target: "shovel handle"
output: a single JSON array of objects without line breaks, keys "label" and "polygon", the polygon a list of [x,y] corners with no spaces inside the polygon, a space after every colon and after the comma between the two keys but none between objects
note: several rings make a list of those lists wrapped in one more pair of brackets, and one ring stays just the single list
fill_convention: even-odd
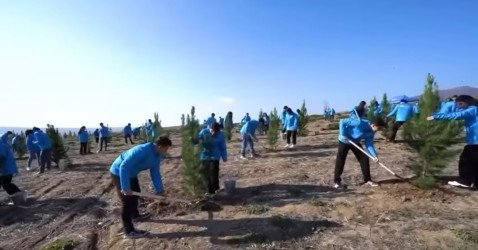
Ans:
[{"label": "shovel handle", "polygon": [[[347,141],[352,144],[352,145],[358,149],[366,155],[371,159],[372,159],[376,158],[372,156],[361,147],[357,145],[357,144],[350,140]],[[383,164],[380,162],[377,163],[381,166],[381,167],[385,169],[392,174],[392,175],[397,176],[395,173]]]},{"label": "shovel handle", "polygon": [[149,194],[147,193],[133,192],[133,195],[137,195],[138,196],[151,198],[161,200],[166,200],[174,202],[185,203],[191,203],[190,201],[182,199],[173,198],[165,197],[157,195]]}]

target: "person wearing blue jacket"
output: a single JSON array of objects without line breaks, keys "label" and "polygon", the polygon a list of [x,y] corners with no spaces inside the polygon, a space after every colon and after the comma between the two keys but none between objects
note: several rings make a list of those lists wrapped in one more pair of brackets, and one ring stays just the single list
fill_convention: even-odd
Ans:
[{"label": "person wearing blue jacket", "polygon": [[97,153],[101,151],[103,151],[103,144],[104,146],[105,151],[107,151],[107,147],[109,134],[109,128],[103,125],[105,124],[101,123],[100,122],[99,135],[100,143],[100,147]]},{"label": "person wearing blue jacket", "polygon": [[414,109],[412,105],[408,103],[408,101],[404,99],[402,99],[400,103],[394,107],[392,111],[387,115],[387,118],[391,116],[395,116],[395,121],[392,130],[392,134],[389,140],[393,143],[395,142],[395,138],[398,130],[402,125],[412,117],[414,113]]},{"label": "person wearing blue jacket", "polygon": [[241,121],[241,124],[244,124],[251,120],[251,118],[249,114],[250,113],[246,113],[246,114]]},{"label": "person wearing blue jacket", "polygon": [[339,133],[338,137],[339,143],[338,152],[336,157],[336,161],[334,175],[335,188],[343,188],[346,186],[341,184],[341,176],[343,172],[347,156],[349,149],[353,152],[360,164],[363,176],[364,182],[371,186],[379,186],[371,180],[369,161],[369,157],[352,145],[349,140],[362,147],[360,141],[364,139],[365,143],[366,149],[371,156],[375,157],[373,162],[378,162],[377,154],[373,144],[373,139],[376,132],[383,129],[386,125],[384,121],[379,117],[377,117],[371,122],[365,119],[348,118],[344,119],[340,119],[339,126]]},{"label": "person wearing blue jacket", "polygon": [[40,174],[45,172],[45,168],[50,171],[51,167],[51,151],[52,145],[49,136],[37,127],[34,127],[33,130],[35,139],[34,143],[39,146],[41,150],[40,155]]},{"label": "person wearing blue jacket", "polygon": [[133,129],[133,138],[135,139],[140,135],[141,127],[137,127]]},{"label": "person wearing blue jacket", "polygon": [[164,155],[172,145],[171,139],[165,137],[161,137],[155,142],[150,142],[139,145],[127,150],[122,153],[115,159],[110,168],[110,172],[113,184],[116,188],[117,193],[122,203],[122,208],[121,215],[125,237],[132,238],[138,238],[146,236],[148,232],[136,229],[133,224],[133,220],[140,220],[145,218],[149,215],[139,213],[138,206],[139,197],[133,194],[133,192],[141,192],[140,186],[137,175],[142,171],[149,170],[156,195],[164,195],[164,189],[160,169],[161,160]]},{"label": "person wearing blue jacket", "polygon": [[209,128],[210,128],[210,127],[213,122],[217,122],[215,116],[214,112],[213,114],[212,112],[211,117],[209,117],[206,121],[206,127]]},{"label": "person wearing blue jacket", "polygon": [[461,95],[456,98],[457,109],[455,112],[443,113],[438,113],[428,117],[427,120],[465,120],[466,140],[466,144],[462,153],[461,153],[458,165],[459,169],[459,180],[449,182],[449,185],[461,187],[478,189],[478,101],[472,97],[467,95]]},{"label": "person wearing blue jacket", "polygon": [[251,150],[251,157],[257,156],[257,154],[255,153],[253,140],[258,141],[258,140],[255,134],[256,130],[259,126],[259,122],[256,120],[252,120],[243,125],[240,131],[242,138],[241,159],[247,159],[245,153],[246,155],[246,148],[249,146]]},{"label": "person wearing blue jacket", "polygon": [[93,134],[95,138],[96,143],[98,144],[99,142],[99,138],[100,132],[99,134],[99,129],[95,129],[95,132],[94,130]]},{"label": "person wearing blue jacket", "polygon": [[28,171],[32,170],[31,165],[32,161],[37,158],[38,166],[39,168],[41,165],[41,160],[40,162],[41,157],[40,152],[41,154],[41,149],[38,145],[34,143],[35,139],[33,130],[29,129],[25,131],[26,140],[25,141],[26,150],[27,149],[29,153],[29,157],[27,162],[27,166],[26,170]]},{"label": "person wearing blue jacket", "polygon": [[350,116],[350,118],[360,119],[364,117],[366,114],[366,103],[365,101],[361,101],[358,106],[356,106],[349,110]]},{"label": "person wearing blue jacket", "polygon": [[85,126],[82,126],[79,131],[78,134],[78,139],[80,143],[80,155],[84,155],[88,154],[88,150],[87,149],[88,145],[89,135],[87,131]]},{"label": "person wearing blue jacket", "polygon": [[12,152],[8,144],[4,143],[0,143],[0,185],[10,196],[21,194],[23,193],[16,185],[12,183],[13,175],[18,173],[16,162]]},{"label": "person wearing blue jacket", "polygon": [[202,149],[200,156],[203,168],[203,180],[205,185],[208,189],[208,194],[214,194],[219,188],[219,171],[220,159],[222,158],[223,162],[227,162],[227,153],[226,142],[224,133],[220,131],[218,122],[212,123],[210,128],[206,128],[201,130],[193,140],[194,144],[201,143]]},{"label": "person wearing blue jacket", "polygon": [[329,108],[328,112],[329,118],[330,121],[334,121],[335,117],[335,112],[334,108]]},{"label": "person wearing blue jacket", "polygon": [[267,113],[265,113],[263,114],[264,118],[264,132],[267,136],[268,132],[270,125],[270,118]]},{"label": "person wearing blue jacket", "polygon": [[451,97],[448,101],[444,102],[442,102],[440,110],[439,109],[438,113],[450,113],[455,112],[457,111],[456,96]]},{"label": "person wearing blue jacket", "polygon": [[219,119],[219,125],[221,130],[225,129],[224,128],[224,118],[220,116]]},{"label": "person wearing blue jacket", "polygon": [[[296,146],[297,140],[297,134],[299,119],[298,115],[295,113],[289,108],[288,107],[284,125],[283,126],[283,130],[285,130],[287,134],[287,144],[284,148],[293,148]],[[291,142],[291,136],[292,138],[292,145]]]},{"label": "person wearing blue jacket", "polygon": [[14,134],[10,131],[7,131],[7,132],[1,135],[0,138],[0,143],[3,143],[8,145],[9,137]]},{"label": "person wearing blue jacket", "polygon": [[131,126],[131,123],[128,123],[124,128],[123,130],[125,139],[125,144],[129,143],[128,142],[128,137],[130,141],[130,143],[133,145],[134,144],[132,140],[131,136],[133,133]]},{"label": "person wearing blue jacket", "polygon": [[376,101],[372,104],[372,107],[369,107],[373,110],[372,111],[374,117],[380,116],[382,114],[383,110],[382,106]]}]

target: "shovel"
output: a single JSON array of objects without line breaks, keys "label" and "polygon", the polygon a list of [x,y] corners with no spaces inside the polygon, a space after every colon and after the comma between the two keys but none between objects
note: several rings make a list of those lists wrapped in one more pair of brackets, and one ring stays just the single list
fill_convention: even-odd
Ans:
[{"label": "shovel", "polygon": [[[357,145],[357,144],[350,140],[347,141],[366,155],[371,159],[374,159],[374,157],[372,156],[361,147]],[[378,162],[379,166],[383,168],[396,177],[403,180],[407,180],[406,179],[398,175],[391,170],[383,164],[380,162]]]},{"label": "shovel", "polygon": [[134,195],[142,197],[152,198],[154,199],[165,200],[173,202],[181,203],[192,204],[192,202],[188,200],[173,198],[166,197],[162,196],[145,193],[135,192],[133,192],[133,196]]}]

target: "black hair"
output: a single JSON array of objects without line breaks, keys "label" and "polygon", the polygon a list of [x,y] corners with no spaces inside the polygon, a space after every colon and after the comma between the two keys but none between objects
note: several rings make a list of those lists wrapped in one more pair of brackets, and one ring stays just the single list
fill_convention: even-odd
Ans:
[{"label": "black hair", "polygon": [[100,125],[101,126],[105,125],[101,122]]},{"label": "black hair", "polygon": [[400,102],[403,102],[408,103],[408,100],[404,99],[401,99]]},{"label": "black hair", "polygon": [[34,128],[31,130],[36,131],[41,130],[37,127],[32,127]]},{"label": "black hair", "polygon": [[28,135],[33,133],[33,130],[29,129],[28,128],[25,132],[25,135],[28,136]]},{"label": "black hair", "polygon": [[12,134],[14,133],[11,131],[8,131],[5,133],[9,135]]},{"label": "black hair", "polygon": [[457,97],[455,101],[458,102],[463,102],[469,105],[478,105],[478,100],[477,100],[471,96],[467,95],[461,95]]},{"label": "black hair", "polygon": [[212,113],[211,116],[214,117],[215,115],[215,113]]},{"label": "black hair", "polygon": [[218,123],[216,122],[212,122],[214,123],[211,123],[210,127],[213,131],[218,132],[220,129],[220,127]]},{"label": "black hair", "polygon": [[287,108],[287,113],[292,113],[293,112],[291,108]]},{"label": "black hair", "polygon": [[301,112],[300,109],[298,109],[296,110],[299,115],[300,115]]},{"label": "black hair", "polygon": [[387,123],[380,117],[375,117],[371,122],[371,124],[373,124],[379,127],[386,127],[387,125]]},{"label": "black hair", "polygon": [[166,136],[162,136],[154,142],[158,146],[172,146],[172,143],[170,139]]},{"label": "black hair", "polygon": [[284,106],[283,109],[286,110],[288,109],[288,106]]}]

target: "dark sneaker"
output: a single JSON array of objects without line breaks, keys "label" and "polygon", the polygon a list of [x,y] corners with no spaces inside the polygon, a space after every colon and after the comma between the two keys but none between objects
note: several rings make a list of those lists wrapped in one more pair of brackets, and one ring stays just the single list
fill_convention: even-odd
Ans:
[{"label": "dark sneaker", "polygon": [[144,230],[140,230],[136,229],[128,233],[126,233],[124,234],[124,238],[135,239],[141,238],[145,237],[149,235],[149,232],[148,232]]}]

